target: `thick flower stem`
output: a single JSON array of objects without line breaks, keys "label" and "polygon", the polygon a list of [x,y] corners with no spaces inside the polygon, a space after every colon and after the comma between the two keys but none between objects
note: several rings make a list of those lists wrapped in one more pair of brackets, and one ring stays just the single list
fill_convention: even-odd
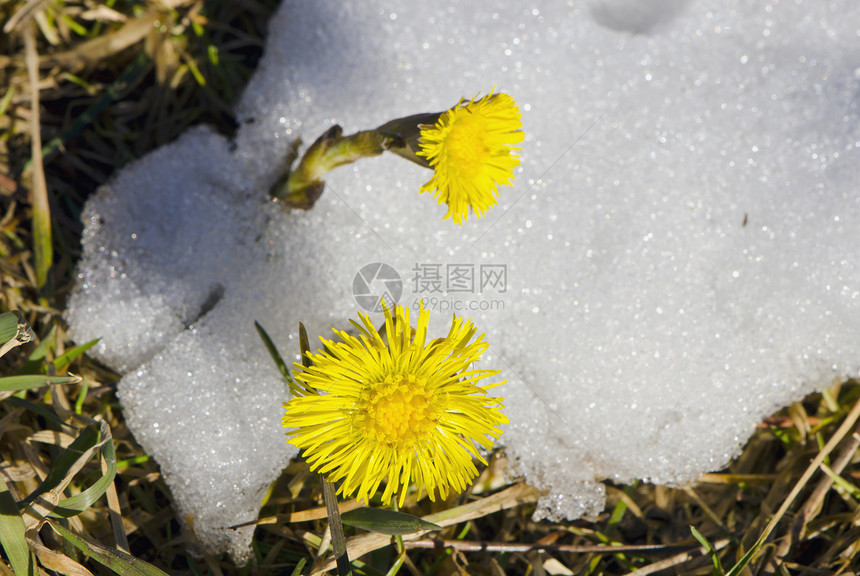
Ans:
[{"label": "thick flower stem", "polygon": [[320,476],[323,488],[323,495],[326,506],[329,522],[333,549],[335,554],[338,572],[339,576],[352,576],[351,567],[346,547],[344,534],[338,504],[337,497],[334,485],[327,480],[322,476]]},{"label": "thick flower stem", "polygon": [[402,536],[397,535],[395,538],[395,542],[398,555],[393,565],[386,574],[386,576],[396,576],[406,560],[406,551]]},{"label": "thick flower stem", "polygon": [[393,153],[425,168],[431,168],[427,159],[416,154],[421,150],[420,140],[421,132],[425,128],[434,126],[442,113],[422,113],[390,121],[377,128],[376,132],[387,135],[393,135],[397,137],[394,144],[387,149]]},{"label": "thick flower stem", "polygon": [[[333,168],[362,158],[380,155],[386,150],[434,172],[432,178],[420,188],[421,192],[431,192],[441,204],[448,204],[446,217],[461,225],[472,212],[479,218],[498,201],[499,186],[511,185],[515,170],[520,164],[517,145],[524,140],[520,113],[512,97],[503,93],[492,93],[482,98],[462,99],[451,109],[438,113],[421,113],[389,121],[374,129],[343,136],[341,126],[332,126],[310,146],[294,170],[290,170],[272,187],[272,196],[290,208],[311,209],[324,190],[324,174]],[[287,157],[287,168],[292,166],[300,141],[296,141]]]},{"label": "thick flower stem", "polygon": [[291,207],[302,209],[310,209],[322,193],[324,188],[323,176],[333,168],[356,161],[360,158],[378,156],[391,147],[403,147],[402,141],[395,134],[385,133],[374,130],[363,131],[347,136],[342,136],[343,129],[336,124],[319,137],[309,148],[301,159],[298,166],[277,184],[273,193],[276,198]]},{"label": "thick flower stem", "polygon": [[[397,553],[397,556],[395,562],[386,574],[386,576],[396,576],[406,559],[406,550],[402,535],[396,533],[393,538]],[[397,501],[395,499],[391,504],[391,509],[396,512],[400,511]]]}]

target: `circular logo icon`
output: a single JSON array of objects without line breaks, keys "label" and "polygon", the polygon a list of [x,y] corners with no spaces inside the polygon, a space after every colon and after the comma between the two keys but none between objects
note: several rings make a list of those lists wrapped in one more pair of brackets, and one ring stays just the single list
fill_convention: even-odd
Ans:
[{"label": "circular logo icon", "polygon": [[383,312],[382,303],[384,301],[389,308],[394,308],[402,294],[403,286],[402,280],[396,269],[385,263],[371,263],[362,267],[355,276],[353,282],[353,296],[360,307],[369,312]]}]

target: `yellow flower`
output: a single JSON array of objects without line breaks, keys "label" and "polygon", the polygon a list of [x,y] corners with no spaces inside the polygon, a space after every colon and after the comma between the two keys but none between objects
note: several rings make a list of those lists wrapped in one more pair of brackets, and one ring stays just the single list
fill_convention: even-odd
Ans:
[{"label": "yellow flower", "polygon": [[387,505],[397,492],[402,506],[410,482],[426,489],[432,501],[437,491],[444,500],[450,490],[463,491],[478,474],[473,458],[485,463],[474,443],[489,449],[501,434],[498,425],[509,421],[500,411],[502,398],[488,397],[487,390],[499,384],[479,385],[480,380],[497,375],[499,370],[479,370],[471,367],[488,346],[471,322],[454,316],[448,337],[426,342],[429,313],[421,307],[416,329],[410,326],[408,308],[396,307],[394,319],[388,307],[384,307],[386,343],[366,314],[359,313],[362,323],[351,321],[361,332],[358,338],[334,329],[341,342],[321,339],[325,349],[308,355],[314,364],[294,376],[305,388],[294,387],[295,397],[285,404],[284,428],[293,428],[289,442],[302,449],[311,469],[327,476],[331,482],[343,481],[338,492],[367,502],[387,478],[382,500]]},{"label": "yellow flower", "polygon": [[448,212],[444,218],[452,217],[459,224],[466,220],[470,206],[479,218],[488,209],[497,203],[498,185],[510,185],[514,169],[520,164],[519,157],[513,153],[521,148],[513,147],[523,140],[521,116],[514,100],[508,94],[490,94],[479,100],[475,97],[467,103],[464,98],[453,108],[441,114],[435,125],[421,127],[418,156],[426,158],[434,172],[433,177],[421,187],[421,192],[433,192],[439,203],[448,203]]}]

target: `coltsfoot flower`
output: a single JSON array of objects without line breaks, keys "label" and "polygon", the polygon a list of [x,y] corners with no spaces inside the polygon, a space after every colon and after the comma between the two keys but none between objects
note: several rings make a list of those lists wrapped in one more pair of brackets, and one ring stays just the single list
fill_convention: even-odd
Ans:
[{"label": "coltsfoot flower", "polygon": [[387,478],[382,500],[387,505],[397,493],[402,506],[410,482],[426,489],[432,501],[437,493],[444,499],[451,490],[462,492],[478,474],[473,458],[487,464],[476,448],[476,444],[488,449],[501,434],[498,425],[509,422],[501,411],[503,398],[489,397],[486,390],[502,383],[484,385],[481,381],[498,375],[498,370],[475,370],[473,366],[488,346],[470,320],[454,316],[448,337],[427,342],[428,312],[420,308],[416,329],[410,326],[408,308],[396,307],[394,315],[384,306],[386,343],[366,314],[360,313],[361,324],[351,321],[360,331],[359,337],[334,329],[340,341],[321,339],[325,349],[307,354],[314,363],[294,376],[304,387],[294,387],[295,397],[285,404],[284,427],[291,428],[289,442],[302,449],[311,469],[327,476],[331,482],[342,481],[338,492],[367,502]]},{"label": "coltsfoot flower", "polygon": [[519,158],[514,152],[521,149],[514,146],[523,140],[521,116],[513,98],[506,94],[490,94],[480,99],[474,98],[470,101],[461,100],[455,107],[441,114],[436,124],[422,128],[419,141],[421,147],[417,155],[426,158],[434,172],[432,178],[421,187],[421,192],[432,192],[439,202],[449,204],[445,218],[451,217],[458,225],[467,219],[469,208],[480,218],[486,210],[497,203],[498,185],[511,185],[514,170],[520,163]]}]

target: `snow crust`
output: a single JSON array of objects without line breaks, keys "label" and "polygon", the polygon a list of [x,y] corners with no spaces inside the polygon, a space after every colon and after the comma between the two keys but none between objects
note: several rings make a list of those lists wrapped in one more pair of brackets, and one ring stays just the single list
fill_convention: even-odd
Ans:
[{"label": "snow crust", "polygon": [[[178,507],[205,548],[247,560],[252,529],[228,527],[255,518],[265,491],[296,452],[285,443],[279,419],[288,394],[253,328],[259,320],[287,357],[297,357],[297,322],[325,335],[362,309],[352,293],[366,264],[386,263],[402,277],[401,305],[425,300],[440,333],[454,311],[472,317],[492,345],[482,365],[502,368],[509,424],[502,440],[514,470],[550,493],[539,503],[537,518],[593,516],[604,507],[602,478],[680,483],[727,464],[761,417],[839,379],[860,376],[860,191],[860,55],[860,3],[845,1],[789,2],[595,0],[591,2],[401,2],[285,1],[272,21],[264,59],[236,109],[242,127],[232,143],[206,127],[192,128],[177,141],[129,166],[88,201],[79,281],[66,315],[78,342],[101,337],[96,356],[124,374],[118,392],[134,437],[158,460]],[[310,142],[335,122],[351,133],[404,115],[441,110],[495,86],[518,100],[526,136],[515,186],[502,188],[499,206],[460,227],[442,219],[446,209],[417,191],[431,173],[392,155],[333,170],[321,200],[311,212],[288,212],[266,199],[293,138]],[[379,278],[368,284],[375,294],[394,285]]]}]

